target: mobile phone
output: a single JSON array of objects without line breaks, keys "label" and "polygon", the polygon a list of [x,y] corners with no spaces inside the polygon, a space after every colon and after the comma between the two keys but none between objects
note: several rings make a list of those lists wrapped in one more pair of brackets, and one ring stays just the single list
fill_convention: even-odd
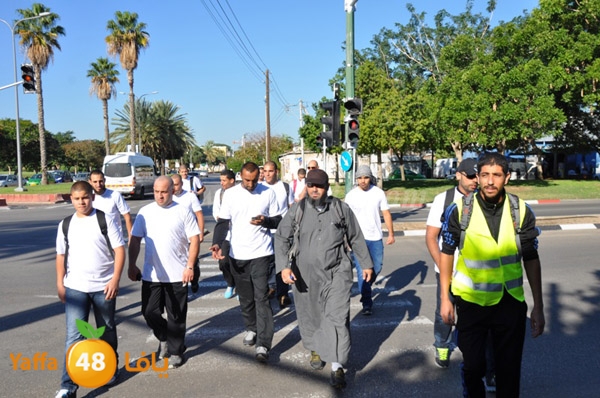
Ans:
[{"label": "mobile phone", "polygon": [[261,220],[261,216],[255,216],[251,218],[253,219],[251,220]]}]

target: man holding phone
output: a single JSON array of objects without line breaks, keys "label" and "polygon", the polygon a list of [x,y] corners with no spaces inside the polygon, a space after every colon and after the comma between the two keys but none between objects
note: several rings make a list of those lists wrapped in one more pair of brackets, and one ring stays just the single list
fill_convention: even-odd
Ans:
[{"label": "man holding phone", "polygon": [[273,313],[268,298],[268,277],[273,255],[273,247],[270,229],[276,228],[282,216],[278,215],[278,207],[274,191],[263,184],[258,184],[259,174],[259,166],[252,162],[247,162],[242,166],[241,175],[242,179],[241,183],[225,191],[218,216],[213,236],[213,244],[210,249],[217,260],[224,259],[226,254],[222,252],[221,247],[229,231],[231,239],[229,252],[231,269],[239,299],[246,331],[243,343],[246,346],[256,345],[255,356],[259,362],[267,362],[274,333]]}]

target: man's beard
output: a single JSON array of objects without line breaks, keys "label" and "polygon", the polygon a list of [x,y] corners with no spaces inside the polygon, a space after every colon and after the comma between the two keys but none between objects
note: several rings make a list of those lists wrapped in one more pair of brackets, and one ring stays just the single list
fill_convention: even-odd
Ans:
[{"label": "man's beard", "polygon": [[310,196],[307,198],[309,202],[313,207],[317,208],[321,208],[325,206],[326,199],[326,195],[322,195],[320,198],[316,199],[315,199]]}]

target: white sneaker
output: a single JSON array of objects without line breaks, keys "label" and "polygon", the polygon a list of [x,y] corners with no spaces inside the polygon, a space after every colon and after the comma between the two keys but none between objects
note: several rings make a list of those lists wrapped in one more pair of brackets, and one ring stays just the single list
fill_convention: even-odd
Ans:
[{"label": "white sneaker", "polygon": [[60,389],[55,396],[55,398],[73,398],[77,395],[74,393],[73,393],[66,389]]},{"label": "white sneaker", "polygon": [[252,331],[247,331],[245,336],[243,340],[243,344],[246,346],[251,346],[255,344],[256,342],[256,333]]},{"label": "white sneaker", "polygon": [[258,346],[257,348],[256,346],[256,353],[255,358],[256,356],[257,361],[262,362],[267,362],[269,356],[267,348],[262,346]]}]

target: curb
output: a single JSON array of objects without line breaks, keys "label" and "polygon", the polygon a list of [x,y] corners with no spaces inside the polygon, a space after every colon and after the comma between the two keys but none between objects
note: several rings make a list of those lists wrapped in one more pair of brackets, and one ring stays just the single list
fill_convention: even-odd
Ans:
[{"label": "curb", "polygon": [[[584,223],[580,224],[566,224],[548,225],[536,227],[541,231],[554,231],[577,230],[591,230],[600,229],[600,223]],[[427,230],[423,229],[416,229],[414,230],[409,230],[395,231],[394,234],[395,237],[409,236],[425,236]]]},{"label": "curb", "polygon": [[70,200],[70,193],[66,194],[0,194],[0,207],[2,207],[14,204],[53,204],[65,202]]}]

